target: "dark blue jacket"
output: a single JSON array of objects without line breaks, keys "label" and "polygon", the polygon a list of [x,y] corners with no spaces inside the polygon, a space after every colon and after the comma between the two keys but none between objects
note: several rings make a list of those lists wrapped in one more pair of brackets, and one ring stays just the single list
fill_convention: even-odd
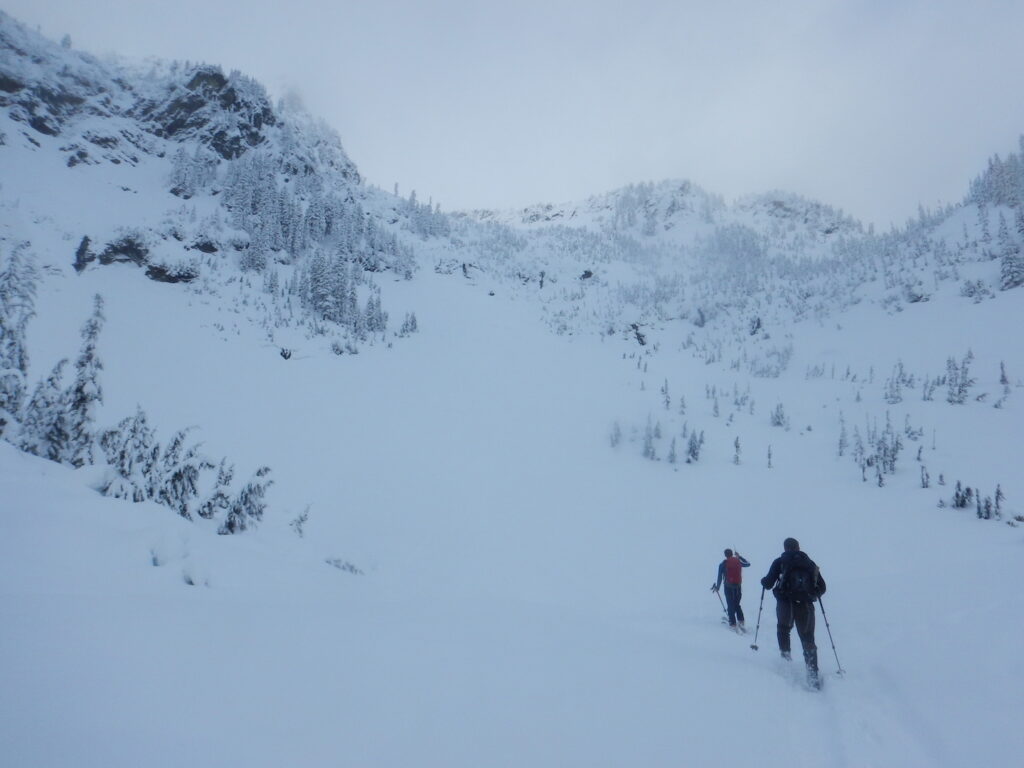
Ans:
[{"label": "dark blue jacket", "polygon": [[785,600],[785,596],[780,594],[780,580],[784,571],[795,565],[817,572],[816,593],[812,596],[816,598],[824,594],[826,590],[826,583],[817,565],[803,551],[785,551],[781,556],[773,561],[767,574],[761,581],[762,586],[767,590],[771,589],[776,596]]}]

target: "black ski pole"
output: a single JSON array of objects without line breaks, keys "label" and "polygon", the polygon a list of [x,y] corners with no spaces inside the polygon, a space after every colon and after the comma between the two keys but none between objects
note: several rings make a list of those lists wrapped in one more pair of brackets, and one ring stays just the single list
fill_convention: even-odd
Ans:
[{"label": "black ski pole", "polygon": [[711,591],[713,591],[718,597],[723,610],[723,612],[727,614],[727,609],[718,590],[713,586]]},{"label": "black ski pole", "polygon": [[765,592],[765,588],[763,586],[761,595],[758,616],[757,623],[755,631],[755,635],[754,642],[750,647],[756,651],[758,650],[757,639],[763,606],[763,601]]},{"label": "black ski pole", "polygon": [[837,674],[842,675],[845,671],[841,666],[838,657],[827,617],[821,596],[819,596],[818,600],[821,607],[822,615],[825,622],[830,641],[837,663],[838,668],[837,670]]}]

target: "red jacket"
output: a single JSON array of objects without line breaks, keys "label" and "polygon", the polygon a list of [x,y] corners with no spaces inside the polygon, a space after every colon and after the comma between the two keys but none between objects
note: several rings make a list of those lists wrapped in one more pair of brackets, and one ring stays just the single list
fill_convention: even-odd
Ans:
[{"label": "red jacket", "polygon": [[742,568],[748,567],[750,564],[746,559],[736,555],[734,555],[722,561],[719,567],[716,588],[721,585],[723,580],[728,584],[739,585],[742,581]]}]

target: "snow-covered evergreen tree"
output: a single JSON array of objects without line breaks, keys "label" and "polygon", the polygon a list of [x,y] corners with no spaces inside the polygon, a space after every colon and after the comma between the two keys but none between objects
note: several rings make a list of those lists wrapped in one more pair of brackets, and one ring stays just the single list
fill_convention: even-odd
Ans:
[{"label": "snow-covered evergreen tree", "polygon": [[106,495],[138,502],[153,498],[156,485],[156,476],[159,464],[160,447],[155,438],[155,431],[149,426],[147,416],[138,405],[135,414],[122,420],[115,428],[104,432],[100,438],[100,445],[104,452],[109,469],[100,491]]},{"label": "snow-covered evergreen tree", "polygon": [[687,463],[698,463],[702,449],[704,445],[705,439],[703,430],[698,434],[695,428],[690,434],[687,447]]},{"label": "snow-covered evergreen tree", "polygon": [[267,467],[261,467],[243,487],[239,493],[230,503],[227,514],[217,533],[224,534],[234,534],[242,532],[261,520],[267,505],[264,499],[267,488],[274,483],[268,477],[271,470]]},{"label": "snow-covered evergreen tree", "polygon": [[27,387],[26,380],[29,359],[25,339],[26,329],[29,321],[34,315],[34,304],[38,275],[34,265],[27,255],[25,245],[18,245],[6,256],[0,247],[0,436],[4,435],[10,424],[18,420],[18,415],[23,405]]},{"label": "snow-covered evergreen tree", "polygon": [[213,519],[229,509],[231,503],[231,499],[228,493],[234,476],[234,467],[223,458],[218,466],[217,476],[213,490],[198,509],[199,516],[205,519]]},{"label": "snow-covered evergreen tree", "polygon": [[622,438],[622,432],[618,421],[615,421],[612,426],[609,436],[610,446],[615,449],[620,443]]},{"label": "snow-covered evergreen tree", "polygon": [[1001,248],[1000,259],[1000,290],[1009,290],[1024,285],[1024,256],[1021,252],[1021,246],[1009,236]]},{"label": "snow-covered evergreen tree", "polygon": [[975,379],[971,378],[970,373],[970,363],[975,359],[972,351],[968,350],[960,365],[958,381],[957,402],[962,403],[966,402],[969,393],[969,389],[975,384]]},{"label": "snow-covered evergreen tree", "polygon": [[786,415],[784,407],[782,403],[778,403],[777,405],[770,415],[770,422],[772,426],[781,427],[788,429],[789,427],[789,420]]},{"label": "snow-covered evergreen tree", "polygon": [[62,456],[66,454],[69,436],[68,432],[66,403],[63,379],[63,371],[69,360],[63,359],[54,366],[50,374],[38,383],[24,410],[18,437],[18,443],[22,450],[53,461],[60,461]]},{"label": "snow-covered evergreen tree", "polygon": [[644,435],[642,453],[643,457],[650,460],[656,460],[656,452],[654,444],[655,437],[654,430],[650,417],[648,417],[647,423],[645,428]]},{"label": "snow-covered evergreen tree", "polygon": [[962,403],[964,400],[958,399],[961,389],[959,384],[960,370],[955,358],[948,356],[946,365],[947,371],[946,375],[947,393],[947,402],[954,404]]},{"label": "snow-covered evergreen tree", "polygon": [[97,355],[96,346],[104,319],[102,297],[95,295],[93,312],[82,328],[82,347],[75,364],[75,379],[67,394],[68,429],[69,437],[67,451],[62,460],[76,467],[91,463],[94,438],[92,430],[95,417],[95,408],[104,400],[98,372],[104,367]]},{"label": "snow-covered evergreen tree", "polygon": [[198,445],[185,446],[185,441],[189,430],[180,430],[174,434],[161,454],[159,469],[159,483],[155,493],[155,498],[158,502],[175,510],[182,517],[192,520],[192,501],[198,496],[200,478],[203,471],[213,469],[214,465],[200,453]]}]

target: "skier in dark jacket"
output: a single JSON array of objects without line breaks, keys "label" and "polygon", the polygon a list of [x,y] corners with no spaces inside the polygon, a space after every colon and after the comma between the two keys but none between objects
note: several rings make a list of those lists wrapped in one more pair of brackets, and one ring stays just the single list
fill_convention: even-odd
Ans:
[{"label": "skier in dark jacket", "polygon": [[802,646],[810,684],[819,687],[817,652],[814,636],[815,626],[815,614],[813,602],[826,592],[826,584],[816,564],[800,549],[798,541],[792,537],[784,540],[784,553],[773,562],[767,574],[761,581],[763,588],[772,590],[777,600],[777,635],[781,656],[787,660],[791,658],[790,633],[795,624]]},{"label": "skier in dark jacket", "polygon": [[719,565],[716,583],[711,590],[717,592],[724,580],[728,620],[730,627],[736,628],[738,623],[739,631],[745,631],[744,615],[740,606],[741,596],[742,568],[749,567],[750,563],[739,554],[730,549],[724,549],[725,558]]}]

